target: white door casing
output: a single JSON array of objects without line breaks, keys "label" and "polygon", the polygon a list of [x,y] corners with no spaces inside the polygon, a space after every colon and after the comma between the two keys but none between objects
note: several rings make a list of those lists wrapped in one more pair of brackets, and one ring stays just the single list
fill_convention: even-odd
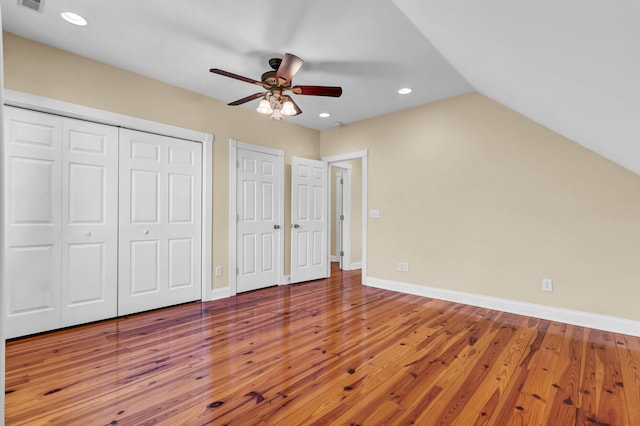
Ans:
[{"label": "white door casing", "polygon": [[6,189],[4,206],[5,226],[5,279],[8,284],[3,301],[7,320],[6,329],[8,338],[40,331],[43,323],[48,330],[60,326],[61,246],[61,166],[61,118],[15,108],[5,107],[5,149],[4,180]]},{"label": "white door casing", "polygon": [[343,237],[344,233],[344,222],[343,189],[344,182],[343,171],[339,169],[336,174],[336,195],[335,199],[336,205],[335,209],[336,213],[335,219],[336,223],[336,233],[335,238],[336,256],[338,259],[340,269],[343,269],[344,253],[344,241]]},{"label": "white door casing", "polygon": [[63,122],[62,141],[62,239],[61,326],[68,326],[117,316],[118,187],[118,131],[116,127],[65,118]]},{"label": "white door casing", "polygon": [[235,262],[236,293],[254,290],[280,284],[282,269],[282,202],[283,161],[280,151],[273,152],[260,147],[236,143],[235,158],[235,214],[236,224],[234,237],[236,249]]},{"label": "white door casing", "polygon": [[322,160],[327,162],[332,165],[341,163],[348,160],[361,159],[362,173],[361,177],[362,187],[362,196],[361,200],[362,204],[362,235],[361,233],[362,241],[362,255],[361,268],[362,284],[367,285],[368,281],[367,267],[368,239],[368,150],[363,150],[361,151],[322,157]]},{"label": "white door casing", "polygon": [[201,171],[202,155],[201,144],[194,142],[120,128],[120,154],[119,261],[118,296],[118,314],[122,315],[201,299]]},{"label": "white door casing", "polygon": [[291,228],[291,282],[294,283],[329,277],[328,225],[328,165],[325,161],[314,160],[298,157],[292,157]]}]

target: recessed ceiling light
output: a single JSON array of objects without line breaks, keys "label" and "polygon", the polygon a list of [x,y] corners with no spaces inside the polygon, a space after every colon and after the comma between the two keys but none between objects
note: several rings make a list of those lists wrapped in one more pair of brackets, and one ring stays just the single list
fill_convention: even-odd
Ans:
[{"label": "recessed ceiling light", "polygon": [[404,95],[404,94],[408,94],[412,92],[412,89],[408,88],[402,88],[398,90],[398,93]]},{"label": "recessed ceiling light", "polygon": [[322,113],[321,114],[320,112],[319,117],[323,118],[327,118],[330,117],[330,114],[325,112]]},{"label": "recessed ceiling light", "polygon": [[71,12],[61,12],[61,17],[66,21],[74,25],[81,26],[86,26],[87,24],[87,20],[81,16],[75,13]]}]

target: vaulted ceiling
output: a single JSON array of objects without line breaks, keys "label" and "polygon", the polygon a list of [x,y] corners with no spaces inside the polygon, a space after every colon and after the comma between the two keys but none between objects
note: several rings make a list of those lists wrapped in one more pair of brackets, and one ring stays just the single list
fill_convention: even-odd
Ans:
[{"label": "vaulted ceiling", "polygon": [[398,7],[420,30],[431,43],[476,90],[513,109],[533,120],[640,174],[640,3],[636,0],[562,0],[524,1],[490,0],[483,1],[393,0]]},{"label": "vaulted ceiling", "polygon": [[[76,0],[43,0],[40,13],[27,8],[15,0],[2,0],[3,30],[228,102],[256,93],[256,86],[208,73],[209,68],[221,68],[256,80],[269,68],[267,60],[290,52],[306,60],[294,79],[294,85],[341,85],[344,91],[341,99],[297,95],[296,99],[304,114],[286,120],[319,130],[346,124],[477,90],[488,97],[640,174],[640,24],[640,3],[636,0],[607,1],[583,0],[540,1],[474,0],[329,0],[308,3],[298,0],[247,0],[231,2],[204,0],[111,0],[107,2],[80,2]],[[62,11],[75,11],[90,21],[87,27],[73,27],[59,18]],[[410,95],[399,95],[396,91],[404,86],[414,89]],[[256,108],[258,100],[236,108]],[[330,118],[319,118],[321,112],[331,113]]]}]

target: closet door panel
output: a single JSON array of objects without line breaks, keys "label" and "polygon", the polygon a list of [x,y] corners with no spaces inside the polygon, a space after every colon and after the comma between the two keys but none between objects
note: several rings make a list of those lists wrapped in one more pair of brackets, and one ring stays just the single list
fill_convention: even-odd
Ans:
[{"label": "closet door panel", "polygon": [[120,144],[119,269],[118,315],[123,315],[201,299],[201,217],[201,145],[193,142],[128,130],[120,129]]},{"label": "closet door panel", "polygon": [[6,256],[5,274],[7,285],[6,297],[2,301],[5,305],[8,338],[54,329],[60,327],[60,319],[61,207],[61,118],[55,116],[6,106],[4,123],[6,156],[3,168],[5,187],[5,239],[4,244]]},{"label": "closet door panel", "polygon": [[62,145],[63,194],[62,285],[62,326],[68,326],[117,316],[117,266],[118,142],[118,128],[78,120],[64,119]]},{"label": "closet door panel", "polygon": [[167,170],[168,188],[167,225],[168,285],[170,293],[181,294],[190,294],[192,298],[201,299],[201,189],[202,147],[199,143],[175,139],[167,140],[168,159]]}]

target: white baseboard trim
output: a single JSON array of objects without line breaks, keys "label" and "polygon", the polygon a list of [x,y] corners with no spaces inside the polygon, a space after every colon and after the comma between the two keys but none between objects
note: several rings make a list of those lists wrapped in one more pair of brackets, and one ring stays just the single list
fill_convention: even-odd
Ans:
[{"label": "white baseboard trim", "polygon": [[357,270],[362,268],[362,263],[360,262],[354,262],[347,268],[344,269],[349,271],[353,270]]},{"label": "white baseboard trim", "polygon": [[365,285],[388,290],[420,296],[438,299],[506,312],[596,329],[640,337],[640,321],[608,316],[592,313],[504,299],[493,297],[430,287],[421,286],[415,284],[405,283],[371,277],[367,277]]},{"label": "white baseboard trim", "polygon": [[219,288],[213,289],[209,291],[209,301],[217,300],[227,298],[231,296],[231,294],[230,287],[227,287],[223,288]]},{"label": "white baseboard trim", "polygon": [[339,256],[335,256],[331,255],[330,257],[330,261],[333,262],[339,262],[340,260]]}]

